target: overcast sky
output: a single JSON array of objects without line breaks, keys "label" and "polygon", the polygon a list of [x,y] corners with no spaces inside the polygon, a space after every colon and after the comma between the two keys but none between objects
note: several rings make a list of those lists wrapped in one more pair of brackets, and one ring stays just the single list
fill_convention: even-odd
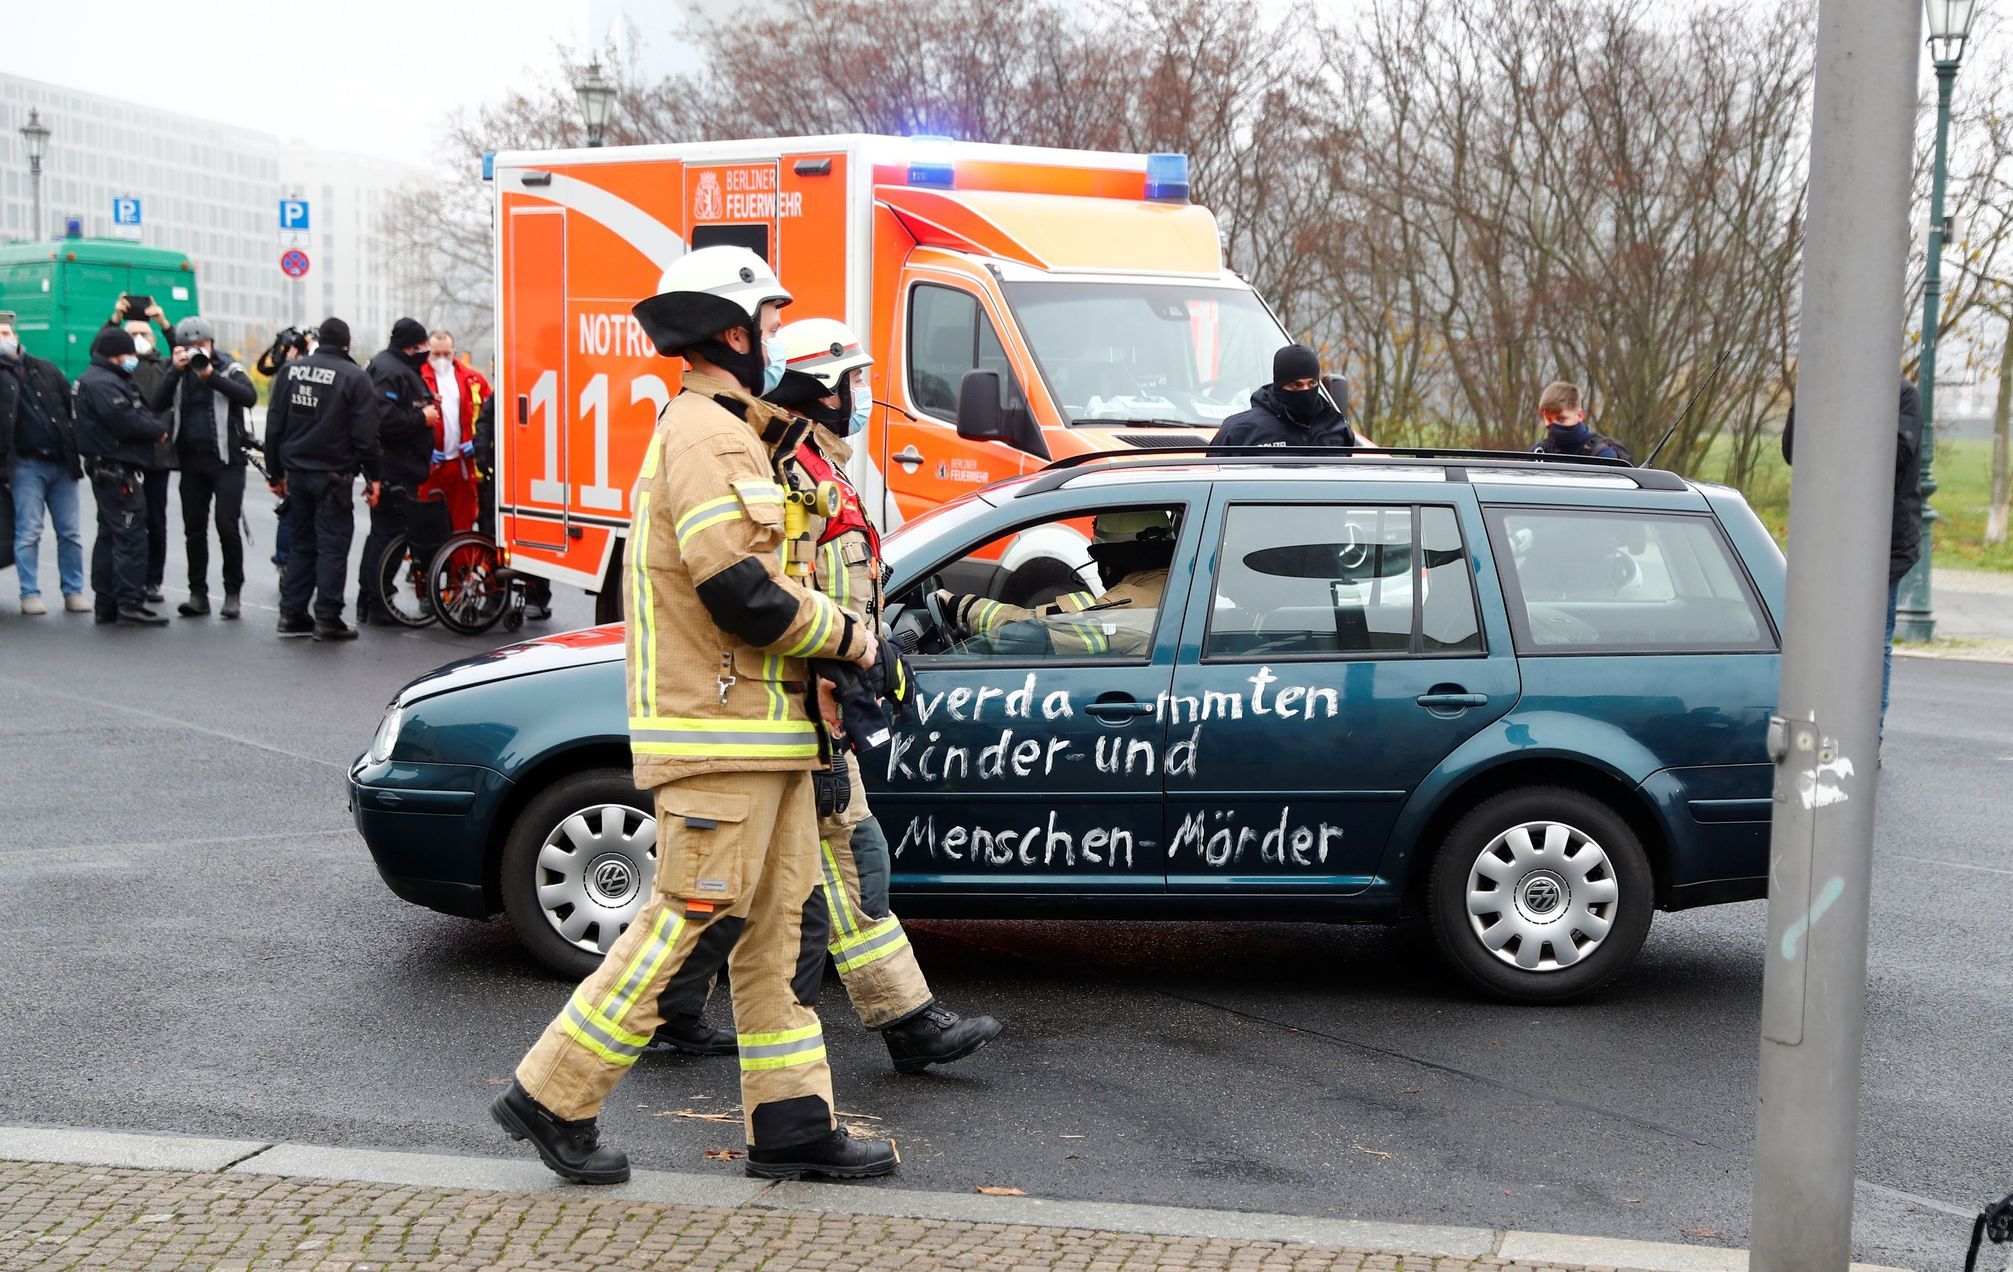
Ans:
[{"label": "overcast sky", "polygon": [[0,0],[0,71],[301,139],[323,147],[422,163],[448,112],[494,98],[532,73],[550,75],[556,46],[597,44],[631,20],[644,32],[649,69],[662,74],[675,64],[679,47],[666,33],[683,12],[676,0],[436,0],[421,3],[354,0],[309,4],[217,0],[191,5],[84,7],[31,0]]}]

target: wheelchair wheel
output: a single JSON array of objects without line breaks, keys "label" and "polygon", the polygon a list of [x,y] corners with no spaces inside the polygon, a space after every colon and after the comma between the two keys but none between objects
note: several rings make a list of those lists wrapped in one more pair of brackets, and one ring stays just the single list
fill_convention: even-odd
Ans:
[{"label": "wheelchair wheel", "polygon": [[423,628],[436,622],[436,615],[427,595],[427,562],[416,556],[409,536],[399,535],[387,546],[380,570],[379,583],[385,611],[394,622],[406,628]]},{"label": "wheelchair wheel", "polygon": [[502,618],[509,607],[509,585],[498,577],[500,562],[493,542],[484,535],[466,532],[451,536],[434,557],[430,571],[432,605],[444,626],[462,635],[475,635],[487,630]]}]

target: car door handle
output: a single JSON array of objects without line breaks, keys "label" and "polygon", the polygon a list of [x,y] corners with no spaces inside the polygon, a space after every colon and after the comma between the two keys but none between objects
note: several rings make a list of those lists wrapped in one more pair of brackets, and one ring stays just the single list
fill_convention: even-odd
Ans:
[{"label": "car door handle", "polygon": [[907,464],[921,464],[925,458],[924,454],[918,450],[914,444],[909,444],[903,451],[895,453],[891,458],[899,462]]},{"label": "car door handle", "polygon": [[1417,704],[1430,710],[1462,709],[1487,705],[1488,695],[1475,693],[1436,690],[1419,696],[1415,700]]},{"label": "car door handle", "polygon": [[1101,720],[1114,721],[1149,715],[1155,711],[1154,703],[1142,702],[1128,699],[1097,700],[1084,707],[1085,712]]}]

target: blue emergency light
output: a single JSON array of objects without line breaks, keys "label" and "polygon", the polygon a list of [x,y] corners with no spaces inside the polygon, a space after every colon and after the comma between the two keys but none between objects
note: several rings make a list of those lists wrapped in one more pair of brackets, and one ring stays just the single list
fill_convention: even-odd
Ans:
[{"label": "blue emergency light", "polygon": [[494,180],[494,169],[495,151],[485,151],[482,156],[481,170],[482,180],[489,181]]},{"label": "blue emergency light", "polygon": [[907,184],[913,187],[951,189],[955,183],[955,164],[950,152],[953,142],[951,138],[938,135],[915,135],[910,138],[912,149],[908,167]]},{"label": "blue emergency light", "polygon": [[1145,197],[1150,200],[1187,201],[1190,193],[1189,176],[1189,156],[1181,153],[1157,152],[1148,155],[1146,164]]}]

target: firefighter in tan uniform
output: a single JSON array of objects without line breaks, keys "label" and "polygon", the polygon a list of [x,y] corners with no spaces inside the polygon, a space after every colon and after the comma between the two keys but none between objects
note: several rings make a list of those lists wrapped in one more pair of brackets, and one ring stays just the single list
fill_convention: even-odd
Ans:
[{"label": "firefighter in tan uniform", "polygon": [[[856,1011],[865,1027],[882,1032],[896,1069],[907,1074],[970,1056],[997,1036],[1003,1027],[993,1016],[962,1017],[935,1001],[887,895],[892,858],[886,837],[868,806],[857,764],[835,750],[833,767],[822,776],[820,816],[821,890],[830,923],[829,949]],[[785,375],[765,399],[811,419],[812,433],[783,466],[786,484],[801,497],[825,488],[837,496],[838,507],[808,520],[795,551],[817,589],[841,606],[877,624],[883,606],[880,537],[843,469],[852,452],[844,438],[864,429],[872,404],[868,373],[872,361],[848,326],[831,319],[806,319],[783,326],[772,340],[785,357]],[[652,1046],[698,1054],[723,1054],[733,1049],[733,1036],[705,1025],[701,1015],[712,974],[727,957],[722,930],[708,937],[668,985],[660,1003],[661,1025]]]},{"label": "firefighter in tan uniform", "polygon": [[636,785],[655,794],[658,862],[651,899],[517,1067],[514,1083],[491,1112],[513,1138],[531,1138],[548,1167],[576,1183],[616,1183],[630,1177],[626,1155],[599,1142],[596,1118],[607,1096],[647,1046],[658,1023],[658,997],[707,932],[732,927],[731,971],[750,1175],[857,1177],[890,1173],[896,1164],[889,1144],[853,1140],[836,1124],[830,1072],[815,1011],[825,943],[813,777],[828,748],[808,688],[807,658],[873,663],[878,639],[863,620],[783,572],[784,495],[774,463],[802,434],[788,415],[762,403],[764,315],[791,299],[759,256],[743,248],[715,247],[689,253],[666,269],[658,293],[632,309],[659,352],[688,362],[680,393],[661,415],[634,489],[627,586],[630,739]]},{"label": "firefighter in tan uniform", "polygon": [[939,591],[936,596],[955,631],[986,641],[998,652],[1055,653],[1065,655],[1140,655],[1149,650],[1174,551],[1176,526],[1170,513],[1158,510],[1107,512],[1094,518],[1090,552],[1108,589],[1101,594],[1071,593],[1040,607],[1022,608],[983,597]]}]

